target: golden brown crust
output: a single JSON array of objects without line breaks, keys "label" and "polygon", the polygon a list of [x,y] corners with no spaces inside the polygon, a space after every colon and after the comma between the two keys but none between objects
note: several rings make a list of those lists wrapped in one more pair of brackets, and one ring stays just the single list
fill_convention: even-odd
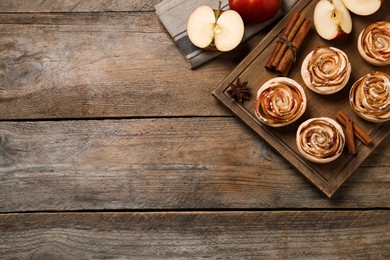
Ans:
[{"label": "golden brown crust", "polygon": [[345,137],[341,126],[333,119],[325,117],[315,118],[307,120],[300,125],[297,131],[296,138],[296,142],[298,149],[302,156],[310,161],[317,163],[328,163],[338,158],[341,154],[345,145]]},{"label": "golden brown crust", "polygon": [[384,21],[369,24],[360,34],[358,40],[358,50],[363,59],[369,63],[375,66],[385,66],[390,64],[390,22]]},{"label": "golden brown crust", "polygon": [[351,66],[347,56],[343,51],[333,47],[318,47],[307,55],[302,64],[301,71],[301,75],[307,87],[311,90],[319,94],[327,95],[335,93],[339,91],[348,83],[351,72]]},{"label": "golden brown crust", "polygon": [[254,109],[256,117],[264,124],[274,127],[281,127],[292,123],[298,119],[305,111],[307,102],[305,93],[302,87],[295,81],[289,78],[283,77],[278,77],[270,80],[263,84],[259,89],[257,93],[257,98]]},{"label": "golden brown crust", "polygon": [[390,120],[390,78],[389,74],[379,71],[375,71],[377,72],[372,72],[362,77],[353,84],[350,91],[349,95],[350,103],[353,109],[359,116],[368,121],[373,122],[384,122]]}]

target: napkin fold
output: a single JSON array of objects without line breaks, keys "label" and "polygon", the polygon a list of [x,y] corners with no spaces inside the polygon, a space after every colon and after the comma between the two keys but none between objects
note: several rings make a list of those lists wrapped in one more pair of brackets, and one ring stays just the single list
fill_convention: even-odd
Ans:
[{"label": "napkin fold", "polygon": [[[221,52],[215,52],[205,51],[192,44],[187,35],[186,27],[188,19],[192,12],[198,7],[203,5],[207,5],[215,9],[218,9],[219,1],[213,0],[164,0],[155,6],[156,13],[164,26],[175,42],[178,48],[188,61],[190,70],[200,65],[221,54]],[[276,15],[272,19],[260,24],[245,24],[245,30],[242,42],[246,40],[272,23],[288,12],[297,0],[282,0],[281,8]],[[229,9],[228,0],[221,0],[221,9],[225,10]]]}]

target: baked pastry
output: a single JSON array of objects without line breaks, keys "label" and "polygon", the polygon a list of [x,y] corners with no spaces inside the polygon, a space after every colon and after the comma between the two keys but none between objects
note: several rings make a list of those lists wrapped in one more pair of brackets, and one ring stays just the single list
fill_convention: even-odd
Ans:
[{"label": "baked pastry", "polygon": [[342,152],[345,144],[345,138],[342,127],[333,119],[325,117],[313,118],[302,123],[297,130],[296,138],[296,142],[298,149],[302,156],[312,162],[319,163],[328,163],[338,158]]},{"label": "baked pastry", "polygon": [[357,44],[359,52],[363,59],[369,63],[376,66],[384,66],[390,64],[390,22],[386,21],[382,21],[368,25],[359,35]]},{"label": "baked pastry", "polygon": [[298,119],[306,110],[307,101],[305,93],[302,87],[295,81],[286,77],[276,77],[263,84],[259,89],[257,93],[257,99],[255,103],[254,111],[257,118],[264,124],[274,127],[281,127],[292,123]]},{"label": "baked pastry", "polygon": [[390,120],[390,75],[384,72],[376,71],[377,72],[372,72],[362,77],[353,84],[350,90],[349,97],[350,103],[353,109],[359,116],[368,121],[373,122],[384,122]]},{"label": "baked pastry", "polygon": [[351,65],[347,56],[343,51],[333,47],[318,47],[307,55],[302,64],[301,69],[301,75],[307,87],[311,90],[319,94],[327,95],[335,93],[341,90],[348,82],[351,72]]}]

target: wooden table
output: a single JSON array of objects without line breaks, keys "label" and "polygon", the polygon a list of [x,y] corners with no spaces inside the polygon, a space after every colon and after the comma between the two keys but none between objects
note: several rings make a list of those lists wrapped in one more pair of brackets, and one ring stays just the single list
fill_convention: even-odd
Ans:
[{"label": "wooden table", "polygon": [[0,254],[2,259],[93,259],[176,258],[325,258],[390,258],[390,159],[389,136],[330,200],[308,182],[260,138],[252,132],[212,97],[211,93],[266,33],[260,33],[235,52],[223,55],[194,70],[189,70],[186,62],[154,12],[154,6],[162,0],[136,1],[86,1],[66,0],[40,1],[36,0],[14,1],[0,0]]}]

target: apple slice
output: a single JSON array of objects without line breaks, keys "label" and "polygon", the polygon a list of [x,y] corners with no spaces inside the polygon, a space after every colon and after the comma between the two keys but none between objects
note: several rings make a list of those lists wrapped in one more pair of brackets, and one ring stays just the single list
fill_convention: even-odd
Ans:
[{"label": "apple slice", "polygon": [[382,3],[382,0],[342,0],[347,9],[352,12],[358,15],[365,16],[371,15],[372,14],[376,12],[380,7]]},{"label": "apple slice", "polygon": [[191,14],[187,23],[187,32],[190,40],[195,46],[204,49],[223,51],[229,51],[238,46],[242,39],[244,34],[244,23],[240,15],[235,10],[228,10],[224,11],[219,9],[215,10],[208,6],[200,6]]},{"label": "apple slice", "polygon": [[331,40],[343,36],[341,35],[349,34],[352,30],[352,22],[350,14],[348,10],[345,6],[341,0],[320,0],[315,7],[314,14],[314,23],[317,33],[323,38],[327,40]]}]

